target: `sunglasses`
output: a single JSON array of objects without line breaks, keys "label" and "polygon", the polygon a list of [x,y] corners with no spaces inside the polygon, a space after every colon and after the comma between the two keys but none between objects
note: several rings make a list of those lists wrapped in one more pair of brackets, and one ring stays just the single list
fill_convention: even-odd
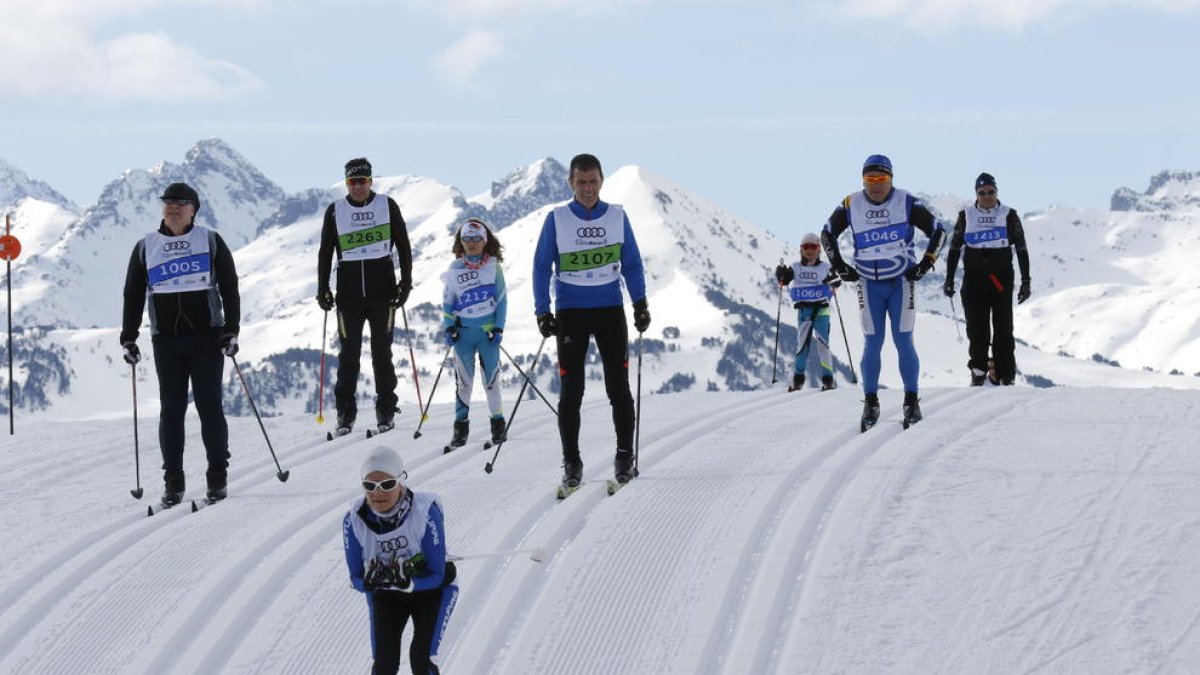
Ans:
[{"label": "sunglasses", "polygon": [[484,242],[484,238],[476,235],[477,236],[469,236],[461,237],[461,241],[465,243],[480,243]]},{"label": "sunglasses", "polygon": [[192,204],[192,201],[188,199],[162,199],[161,201],[165,204],[170,205],[183,206]]},{"label": "sunglasses", "polygon": [[802,244],[801,247],[802,250],[816,250],[820,248],[819,244],[807,243],[809,244]]},{"label": "sunglasses", "polygon": [[882,184],[887,182],[891,180],[891,176],[884,174],[886,175],[864,175],[862,179],[868,183],[875,184]]},{"label": "sunglasses", "polygon": [[977,191],[977,195],[982,196],[992,196],[997,194],[997,192],[994,188],[989,190],[981,190]]},{"label": "sunglasses", "polygon": [[352,177],[346,179],[346,183],[353,186],[358,185],[363,185],[367,184],[371,182],[371,177]]},{"label": "sunglasses", "polygon": [[398,478],[391,478],[378,481],[362,480],[363,489],[367,492],[375,492],[376,490],[391,491],[397,487],[400,481]]}]

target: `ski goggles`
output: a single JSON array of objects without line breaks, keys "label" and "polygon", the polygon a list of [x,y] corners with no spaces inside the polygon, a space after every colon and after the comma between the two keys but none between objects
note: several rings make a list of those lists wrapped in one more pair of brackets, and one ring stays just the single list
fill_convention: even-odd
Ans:
[{"label": "ski goggles", "polygon": [[883,184],[891,180],[893,178],[888,175],[864,175],[863,180],[868,183],[873,184]]},{"label": "ski goggles", "polygon": [[363,185],[367,184],[372,181],[371,177],[365,177],[359,176],[357,177],[351,177],[346,179],[346,184],[354,186],[357,185]]},{"label": "ski goggles", "polygon": [[367,492],[374,492],[378,490],[389,491],[395,490],[401,480],[398,478],[390,478],[379,481],[362,480],[363,489]]}]

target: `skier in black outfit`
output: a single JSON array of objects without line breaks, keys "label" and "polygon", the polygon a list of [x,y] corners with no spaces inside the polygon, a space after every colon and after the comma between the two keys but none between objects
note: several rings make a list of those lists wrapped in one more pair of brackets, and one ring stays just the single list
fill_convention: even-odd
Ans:
[{"label": "skier in black outfit", "polygon": [[1014,348],[1012,301],[1014,278],[1012,251],[1015,247],[1021,274],[1017,300],[1021,304],[1030,297],[1029,257],[1022,225],[1017,212],[999,203],[995,178],[987,173],[981,173],[975,181],[976,197],[974,205],[960,211],[953,232],[947,263],[945,294],[951,298],[955,293],[954,274],[964,244],[967,250],[962,256],[964,271],[962,301],[969,342],[969,366],[971,373],[971,386],[981,386],[989,370],[988,348],[990,344],[995,364],[995,384],[1012,385],[1016,374]]},{"label": "skier in black outfit", "polygon": [[[349,433],[357,416],[356,386],[359,372],[364,322],[370,324],[371,352],[376,391],[376,420],[380,433],[393,428],[398,399],[395,393],[397,378],[392,358],[392,346],[395,311],[406,303],[411,290],[411,251],[405,223],[396,202],[385,195],[377,195],[372,189],[372,165],[364,158],[355,158],[345,164],[345,175],[349,193],[346,198],[330,204],[325,213],[318,259],[318,304],[325,312],[337,307],[340,348],[336,382],[334,388],[338,435]],[[338,257],[337,296],[329,288],[335,250]],[[400,266],[400,283],[395,280],[395,258]]]},{"label": "skier in black outfit", "polygon": [[165,490],[162,500],[168,506],[180,503],[186,487],[183,467],[184,425],[190,380],[207,457],[207,495],[212,502],[225,498],[227,490],[228,432],[222,404],[223,356],[232,356],[238,352],[240,305],[237,274],[231,252],[218,233],[193,223],[201,202],[195,190],[183,183],[173,183],[163,192],[163,219],[158,229],[148,234],[134,246],[125,281],[121,342],[125,362],[135,364],[142,358],[136,342],[148,296],[151,337],[160,395],[159,443],[163,460]]}]

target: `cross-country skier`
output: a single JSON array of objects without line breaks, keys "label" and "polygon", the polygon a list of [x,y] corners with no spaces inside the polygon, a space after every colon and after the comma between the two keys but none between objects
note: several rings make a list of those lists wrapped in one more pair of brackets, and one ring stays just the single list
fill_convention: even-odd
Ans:
[{"label": "cross-country skier", "polygon": [[995,363],[994,384],[1012,385],[1016,374],[1012,303],[1014,280],[1012,253],[1015,248],[1021,273],[1018,304],[1030,298],[1029,256],[1022,224],[1016,211],[1000,203],[995,178],[987,172],[979,174],[975,182],[976,202],[958,213],[948,253],[944,293],[951,298],[955,291],[954,277],[961,250],[964,270],[962,301],[968,339],[970,386],[982,386],[989,370],[988,349],[990,344]]},{"label": "cross-country skier", "polygon": [[[606,203],[598,198],[604,177],[598,158],[582,153],[571,160],[568,180],[575,199],[552,210],[546,217],[536,248],[532,275],[535,310],[539,330],[544,337],[556,336],[561,388],[558,410],[564,469],[563,486],[573,488],[580,484],[583,466],[579,450],[580,412],[586,378],[585,363],[589,341],[593,336],[601,359],[607,396],[610,402],[617,443],[614,465],[615,479],[622,484],[633,478],[633,446],[635,426],[635,406],[629,385],[628,360],[628,333],[622,294],[622,280],[633,302],[635,330],[643,334],[650,324],[642,259],[628,217],[620,205]],[[550,285],[553,278],[557,313],[550,313]]]},{"label": "cross-country skier", "polygon": [[[932,269],[944,237],[944,229],[934,216],[915,196],[892,186],[893,168],[890,159],[883,155],[870,155],[862,168],[863,190],[849,195],[835,209],[822,231],[822,241],[833,268],[844,281],[858,281],[859,304],[865,343],[861,365],[865,398],[860,430],[864,431],[874,425],[879,418],[878,384],[886,322],[890,320],[893,340],[899,357],[899,368],[905,391],[903,407],[905,427],[922,419],[918,396],[919,361],[912,334],[915,323],[915,283]],[[848,228],[853,236],[854,254],[851,265],[842,257],[837,238]],[[920,230],[930,238],[923,255],[917,260],[913,242],[915,230]]]},{"label": "cross-country skier", "polygon": [[[373,192],[372,166],[366,158],[355,158],[345,164],[346,197],[329,205],[325,213],[318,256],[318,289],[316,299],[322,310],[330,311],[336,304],[340,345],[336,381],[334,389],[338,435],[349,434],[357,416],[356,386],[359,373],[364,322],[370,325],[371,355],[376,389],[375,412],[378,432],[393,428],[398,399],[395,393],[397,378],[392,358],[393,327],[396,310],[405,304],[412,287],[410,242],[399,207],[392,198]],[[336,297],[329,287],[335,250],[338,259]],[[401,281],[396,282],[394,269],[398,261]]]},{"label": "cross-country skier", "polygon": [[148,300],[151,337],[160,396],[159,442],[162,455],[165,487],[162,501],[167,507],[180,503],[186,490],[183,457],[189,382],[201,426],[201,436],[207,456],[207,496],[212,502],[225,498],[227,492],[228,432],[222,404],[223,357],[237,354],[240,316],[240,300],[237,275],[231,251],[218,233],[195,224],[194,220],[201,203],[197,192],[186,183],[171,183],[162,194],[163,216],[158,229],[145,235],[134,247],[125,279],[121,343],[125,362],[135,365],[141,357],[137,342],[143,312]]},{"label": "cross-country skier", "polygon": [[439,673],[438,655],[442,638],[458,596],[455,563],[446,561],[446,541],[441,503],[436,495],[408,490],[403,461],[395,451],[385,446],[373,448],[362,464],[360,474],[365,496],[354,499],[343,521],[344,550],[352,587],[366,595],[369,610],[374,674],[395,674],[399,668],[402,635],[411,616],[414,630],[409,654],[412,673],[422,675]]},{"label": "cross-country skier", "polygon": [[444,289],[442,310],[445,339],[453,348],[456,379],[456,401],[452,440],[447,449],[464,446],[469,432],[469,408],[475,373],[476,357],[482,365],[482,379],[490,413],[491,442],[498,443],[504,440],[505,421],[497,376],[500,363],[500,349],[507,313],[507,292],[502,266],[502,247],[497,237],[482,220],[469,219],[456,232],[453,247],[455,259],[443,275]]},{"label": "cross-country skier", "polygon": [[807,233],[802,237],[800,248],[801,258],[790,265],[778,265],[775,271],[776,278],[781,286],[789,285],[789,294],[797,313],[799,346],[795,356],[793,377],[789,392],[801,389],[805,382],[805,373],[811,346],[816,342],[816,350],[822,371],[822,391],[835,388],[829,339],[831,321],[828,301],[841,283],[829,264],[820,259],[820,237],[814,233]]}]

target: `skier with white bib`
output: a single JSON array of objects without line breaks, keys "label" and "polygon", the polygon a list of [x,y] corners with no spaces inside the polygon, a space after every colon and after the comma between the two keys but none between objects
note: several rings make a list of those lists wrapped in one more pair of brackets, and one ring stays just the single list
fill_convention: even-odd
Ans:
[{"label": "skier with white bib", "polygon": [[829,301],[841,283],[830,264],[820,259],[820,237],[814,233],[807,233],[802,237],[800,246],[801,258],[790,265],[778,265],[775,271],[775,276],[780,286],[788,286],[789,296],[797,313],[797,321],[799,345],[795,356],[793,376],[788,392],[802,390],[806,377],[806,369],[811,348],[814,343],[822,372],[822,391],[835,388],[832,356],[829,341],[831,323]]},{"label": "skier with white bib", "polygon": [[361,484],[365,494],[352,502],[343,520],[344,551],[352,587],[365,594],[369,611],[374,675],[398,673],[402,636],[410,617],[413,622],[413,636],[409,651],[411,671],[416,675],[439,674],[438,656],[442,639],[458,597],[455,564],[447,560],[442,506],[437,495],[409,490],[406,485],[407,477],[401,457],[391,448],[376,445],[366,457],[360,468]]},{"label": "skier with white bib", "polygon": [[[922,419],[918,395],[919,359],[913,340],[916,313],[914,284],[933,268],[945,234],[943,226],[918,198],[892,185],[893,169],[890,159],[883,155],[871,155],[864,162],[862,172],[863,190],[849,195],[836,208],[823,228],[821,239],[834,270],[845,282],[857,282],[860,312],[865,341],[861,367],[865,402],[859,430],[866,431],[878,421],[880,410],[877,394],[886,324],[890,321],[893,342],[897,350],[901,377],[904,386],[903,423],[906,428]],[[843,259],[837,239],[846,229],[852,233],[854,252],[852,264]],[[923,254],[918,260],[914,250],[914,233],[918,229],[930,238]]]},{"label": "skier with white bib", "polygon": [[[397,378],[392,357],[393,330],[396,310],[405,304],[412,288],[411,251],[406,226],[398,205],[390,197],[373,192],[372,166],[366,158],[355,158],[345,164],[346,197],[330,204],[325,212],[318,255],[318,288],[316,299],[322,310],[330,311],[336,306],[340,344],[336,382],[334,388],[338,435],[349,434],[357,417],[356,387],[359,374],[364,323],[369,324],[371,355],[376,393],[375,406],[377,430],[383,432],[393,428],[398,399],[395,393]],[[335,251],[338,259],[336,296],[329,288]],[[395,265],[400,267],[400,282],[395,281]]]},{"label": "skier with white bib", "polygon": [[[1021,274],[1017,302],[1022,303],[1030,297],[1029,256],[1022,224],[1016,211],[1000,203],[995,178],[987,172],[980,174],[975,181],[976,199],[974,204],[960,211],[953,230],[948,254],[944,292],[950,298],[955,292],[954,276],[961,254],[963,266],[962,302],[968,340],[970,379],[971,386],[982,386],[987,376],[993,384],[1012,385],[1016,372],[1012,301],[1014,281],[1012,259],[1015,248]],[[990,344],[994,361],[994,375],[990,375],[988,352]]]},{"label": "skier with white bib", "polygon": [[455,259],[443,275],[444,289],[442,310],[444,335],[447,343],[453,347],[456,381],[456,400],[452,439],[446,451],[465,445],[469,432],[469,411],[477,357],[482,367],[482,379],[490,413],[490,431],[492,444],[503,442],[506,423],[497,376],[500,364],[500,349],[507,313],[507,295],[502,263],[502,247],[497,237],[483,221],[473,218],[466,221],[456,233],[453,248]]}]

